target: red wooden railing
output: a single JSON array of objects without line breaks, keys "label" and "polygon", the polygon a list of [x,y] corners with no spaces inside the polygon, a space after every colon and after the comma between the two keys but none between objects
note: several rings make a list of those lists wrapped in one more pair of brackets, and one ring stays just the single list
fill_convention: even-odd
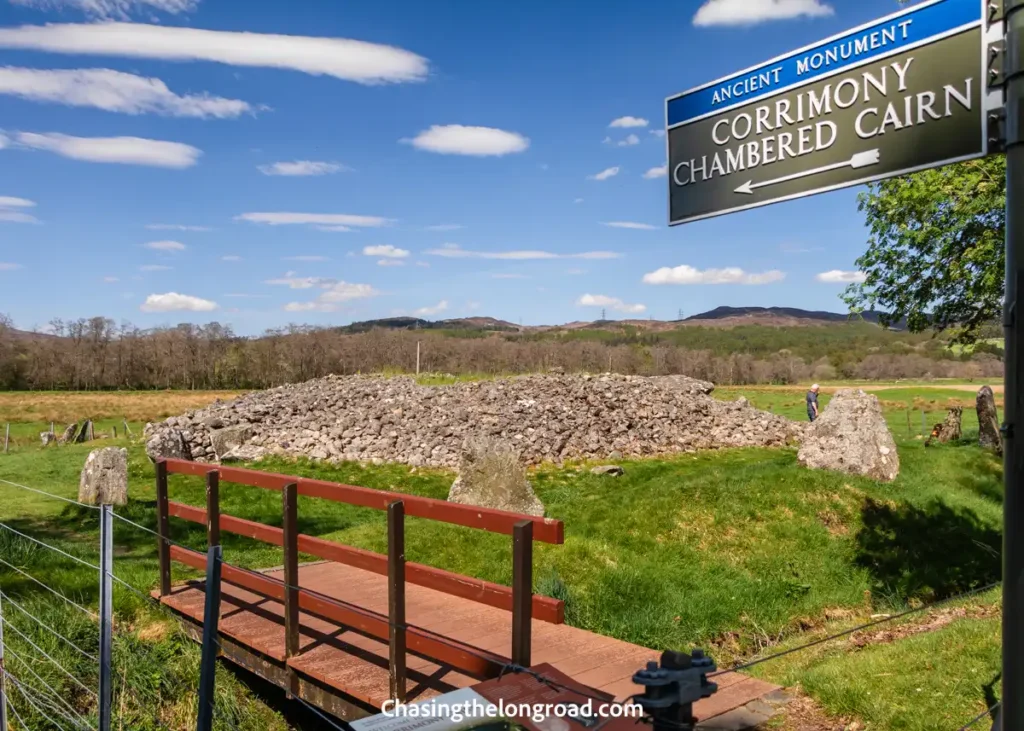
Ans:
[{"label": "red wooden railing", "polygon": [[[407,650],[481,679],[498,676],[508,659],[407,624],[405,614],[405,582],[414,584],[512,612],[512,663],[530,666],[531,618],[554,623],[564,622],[564,602],[532,593],[532,542],[562,543],[565,538],[561,521],[379,490],[231,467],[216,467],[180,460],[158,460],[156,467],[157,518],[161,597],[171,593],[171,560],[199,569],[206,568],[206,555],[171,544],[169,517],[207,525],[208,546],[219,545],[222,530],[284,548],[284,581],[223,563],[222,580],[284,603],[286,657],[299,655],[299,610],[389,642],[391,697],[405,700],[405,654]],[[409,515],[513,536],[513,584],[512,588],[404,560],[404,517]],[[298,533],[296,498],[300,495],[388,511],[388,555],[383,555]],[[387,616],[300,587],[297,556],[301,553],[388,576],[389,612]],[[220,513],[220,482],[282,491],[283,529]],[[203,476],[206,481],[206,509],[168,500],[168,474]]]}]

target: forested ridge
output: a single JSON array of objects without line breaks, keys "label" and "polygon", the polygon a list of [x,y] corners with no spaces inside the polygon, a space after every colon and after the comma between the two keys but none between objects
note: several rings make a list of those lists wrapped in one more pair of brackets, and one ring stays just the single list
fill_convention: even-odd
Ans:
[{"label": "forested ridge", "polygon": [[457,374],[472,373],[510,374],[552,369],[650,375],[680,373],[721,384],[792,383],[808,379],[861,378],[992,378],[1002,374],[1001,347],[994,342],[981,342],[969,351],[955,350],[940,336],[891,331],[868,323],[854,322],[802,327],[739,326],[735,327],[683,327],[658,331],[606,322],[599,327],[518,332],[494,332],[473,329],[409,331],[379,330],[347,334],[338,329],[292,326],[253,337],[238,336],[229,326],[184,324],[147,330],[101,317],[51,322],[45,331],[30,333],[14,329],[9,319],[0,315],[0,388],[8,390],[213,389],[265,388],[335,373],[414,372],[419,342],[422,371]]}]

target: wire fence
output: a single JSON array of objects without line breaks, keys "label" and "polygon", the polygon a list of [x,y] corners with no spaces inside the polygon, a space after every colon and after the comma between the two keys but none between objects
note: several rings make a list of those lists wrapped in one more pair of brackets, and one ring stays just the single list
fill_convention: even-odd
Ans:
[{"label": "wire fence", "polygon": [[[172,643],[174,657],[165,656],[167,643],[153,642],[174,631],[185,637],[181,618],[145,589],[135,585],[138,576],[116,576],[112,554],[104,557],[103,543],[114,544],[114,525],[191,551],[196,549],[161,537],[158,531],[109,508],[89,505],[39,489],[1,479],[0,485],[53,499],[97,520],[99,561],[95,563],[80,550],[89,544],[79,539],[71,545],[60,535],[31,536],[26,526],[15,527],[0,520],[0,576],[15,576],[18,582],[0,583],[0,698],[9,714],[7,731],[108,731],[112,729],[193,729],[203,709],[179,700],[200,695],[194,679],[200,677],[198,655],[190,642]],[[813,641],[709,673],[708,679],[747,669],[882,625],[982,594],[998,587],[998,582],[849,628]],[[104,627],[112,627],[112,596],[103,597],[104,578],[146,610],[142,628],[109,634],[109,648],[104,650]],[[239,730],[244,715],[218,682],[209,705],[212,725],[197,727]],[[608,698],[588,694],[528,668],[508,662],[500,673],[526,673],[547,686],[608,704]],[[328,714],[294,693],[288,696],[332,729],[348,730]],[[998,702],[959,728],[965,731],[998,711]],[[282,582],[285,589],[300,590],[321,600],[340,604],[334,597]],[[84,566],[95,577],[85,584],[61,580],[81,574]],[[213,657],[225,652],[217,635],[213,635]],[[168,663],[184,663],[173,673],[168,673]],[[473,655],[475,649],[459,644],[460,649]],[[109,516],[109,529],[102,518],[105,511]]]}]

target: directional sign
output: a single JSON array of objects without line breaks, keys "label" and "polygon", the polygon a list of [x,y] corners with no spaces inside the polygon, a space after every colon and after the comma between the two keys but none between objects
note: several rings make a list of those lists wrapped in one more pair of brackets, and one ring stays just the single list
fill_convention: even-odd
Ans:
[{"label": "directional sign", "polygon": [[841,188],[986,155],[987,149],[986,109],[990,106],[980,0],[933,0],[666,100],[670,224],[677,224]]}]

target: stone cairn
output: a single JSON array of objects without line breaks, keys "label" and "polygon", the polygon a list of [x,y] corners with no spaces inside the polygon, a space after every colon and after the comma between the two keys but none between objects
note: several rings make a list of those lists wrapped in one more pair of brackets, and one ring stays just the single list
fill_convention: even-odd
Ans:
[{"label": "stone cairn", "polygon": [[615,451],[624,458],[728,447],[781,447],[800,439],[804,426],[753,408],[744,401],[724,402],[711,398],[712,384],[683,377],[650,377],[609,375],[545,374],[434,387],[419,385],[410,377],[332,376],[258,392],[146,426],[147,452],[151,458],[170,457],[206,462],[258,459],[261,455],[276,454],[322,460],[406,463],[415,466],[456,467],[467,438],[492,437],[511,443],[525,464],[572,459],[606,459]]}]

